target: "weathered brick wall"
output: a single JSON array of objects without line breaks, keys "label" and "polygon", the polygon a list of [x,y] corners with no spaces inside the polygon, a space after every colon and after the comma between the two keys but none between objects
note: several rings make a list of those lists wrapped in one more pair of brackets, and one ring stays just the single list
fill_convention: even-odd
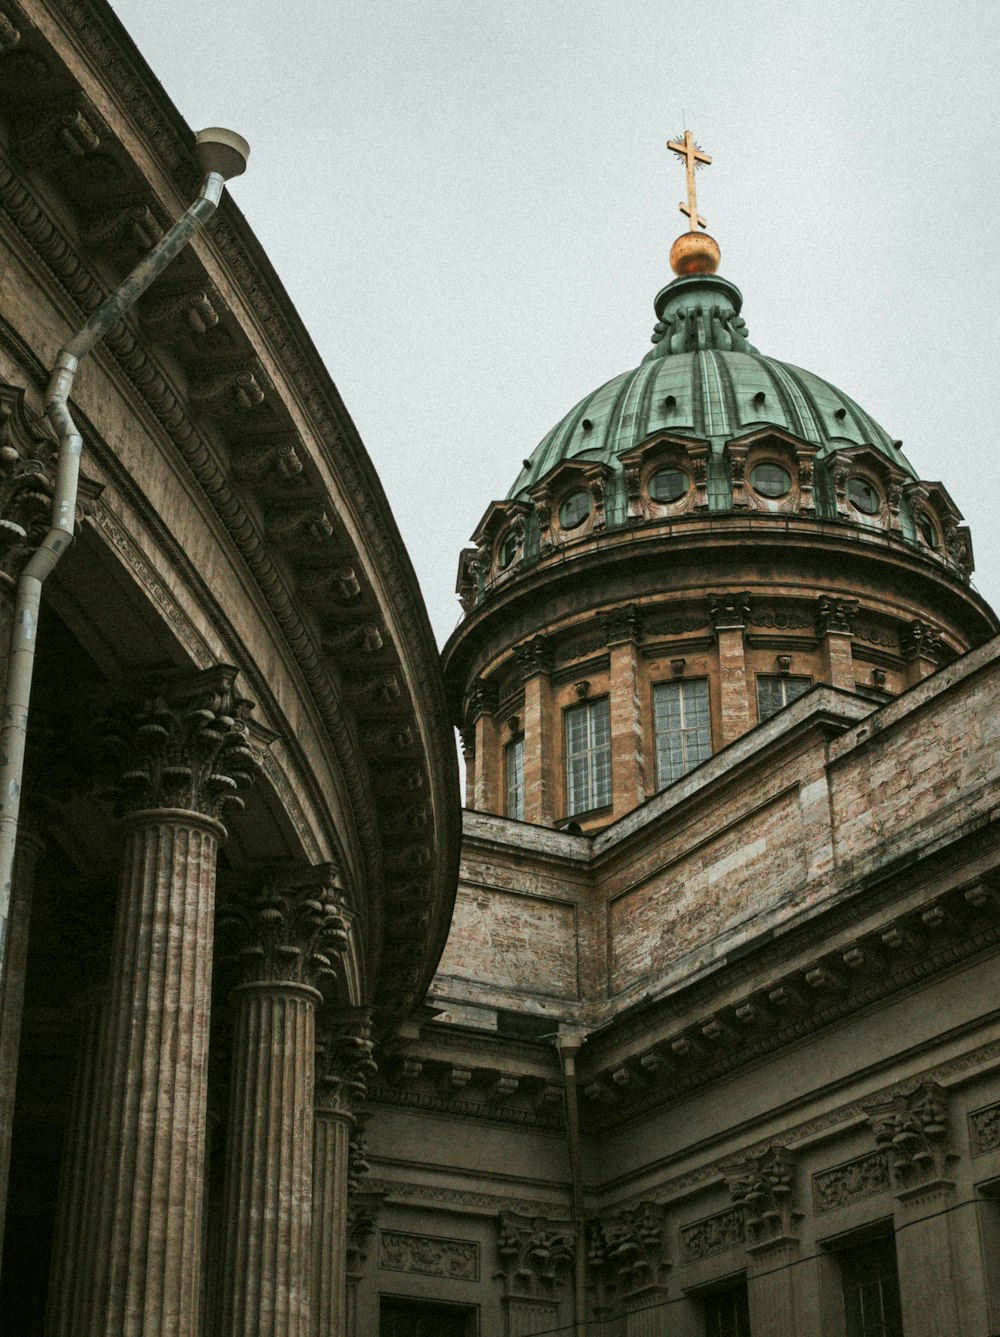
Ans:
[{"label": "weathered brick wall", "polygon": [[832,896],[849,893],[864,878],[986,818],[996,804],[1000,771],[1000,639],[976,650],[879,710],[855,697],[820,688],[589,842],[471,814],[459,904],[434,994],[447,993],[447,978],[464,980],[466,1000],[479,989],[484,999],[498,990],[513,996],[577,999],[592,1020],[629,1003],[638,992],[672,986],[765,931],[813,912]]}]

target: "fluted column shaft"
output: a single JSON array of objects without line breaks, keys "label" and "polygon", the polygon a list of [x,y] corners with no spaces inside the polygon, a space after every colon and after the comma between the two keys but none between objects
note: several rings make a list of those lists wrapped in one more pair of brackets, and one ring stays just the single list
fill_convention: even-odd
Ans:
[{"label": "fluted column shaft", "polygon": [[315,1118],[313,1197],[313,1337],[346,1337],[347,1308],[346,1251],[348,1220],[348,1164],[350,1135],[355,1120],[347,1111],[317,1108]]},{"label": "fluted column shaft", "polygon": [[104,1073],[98,1100],[104,1144],[93,1222],[85,1230],[94,1250],[90,1332],[108,1337],[190,1336],[196,1332],[199,1308],[201,1225],[204,1179],[210,991],[216,856],[222,825],[193,811],[134,813],[124,852],[121,890],[112,948],[109,992],[102,1038]]},{"label": "fluted column shaft", "polygon": [[42,842],[22,825],[18,835],[12,881],[5,966],[0,1004],[0,1258],[2,1258],[17,1070],[20,1048],[30,917],[36,865]]},{"label": "fluted column shaft", "polygon": [[67,1135],[62,1154],[58,1202],[53,1242],[46,1321],[46,1337],[73,1337],[86,1329],[84,1308],[89,1298],[90,1262],[87,1248],[91,1241],[86,1222],[98,1173],[95,1160],[103,1141],[98,1123],[99,1111],[98,1093],[102,1090],[102,1060],[106,1053],[101,1043],[102,1012],[107,990],[103,985],[90,989],[79,1001],[82,1020],[67,1126]]},{"label": "fluted column shaft", "polygon": [[268,982],[242,985],[235,994],[237,1013],[234,1041],[224,1214],[224,1250],[220,1330],[224,1337],[311,1337],[310,1300],[315,1009],[322,995],[306,984]]}]

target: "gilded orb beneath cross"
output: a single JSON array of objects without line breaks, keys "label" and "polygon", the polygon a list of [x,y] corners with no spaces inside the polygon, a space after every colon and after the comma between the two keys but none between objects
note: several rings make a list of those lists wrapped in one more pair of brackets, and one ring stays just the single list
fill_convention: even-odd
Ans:
[{"label": "gilded orb beneath cross", "polygon": [[672,245],[669,256],[669,262],[675,274],[682,276],[697,274],[712,274],[717,271],[721,256],[718,244],[708,233],[690,231],[678,237]]}]

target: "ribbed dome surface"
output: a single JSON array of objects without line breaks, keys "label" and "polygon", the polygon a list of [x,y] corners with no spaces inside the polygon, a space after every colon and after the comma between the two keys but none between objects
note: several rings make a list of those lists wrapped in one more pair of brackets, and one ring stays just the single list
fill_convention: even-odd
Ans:
[{"label": "ribbed dome surface", "polygon": [[[726,442],[771,424],[818,446],[820,459],[839,449],[865,444],[876,448],[915,478],[916,474],[888,433],[848,396],[815,374],[757,353],[744,339],[738,290],[724,279],[678,280],[658,297],[658,344],[637,369],[619,375],[581,400],[541,441],[508,496],[514,497],[535,483],[561,461],[580,458],[620,469],[618,457],[656,432],[665,431],[710,440],[713,454],[721,455]],[[679,346],[693,347],[698,351],[676,351]],[[744,352],[730,346],[740,343]]]}]

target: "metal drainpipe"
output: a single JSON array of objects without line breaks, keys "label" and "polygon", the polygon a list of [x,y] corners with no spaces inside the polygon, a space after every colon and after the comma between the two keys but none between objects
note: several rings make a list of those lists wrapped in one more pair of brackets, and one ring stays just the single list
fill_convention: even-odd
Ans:
[{"label": "metal drainpipe", "polygon": [[218,127],[200,131],[195,140],[195,154],[206,175],[197,199],[56,356],[45,398],[46,414],[59,439],[50,529],[26,565],[16,588],[0,741],[0,995],[2,999],[6,966],[6,944],[30,699],[42,585],[73,539],[82,441],[67,406],[79,360],[105,336],[215,212],[227,179],[244,172],[250,148],[240,135]]},{"label": "metal drainpipe", "polygon": [[575,1057],[586,1037],[582,1035],[560,1034],[556,1040],[563,1071],[568,1148],[571,1172],[575,1244],[574,1253],[574,1337],[586,1337],[586,1272],[587,1252],[577,1093]]}]

